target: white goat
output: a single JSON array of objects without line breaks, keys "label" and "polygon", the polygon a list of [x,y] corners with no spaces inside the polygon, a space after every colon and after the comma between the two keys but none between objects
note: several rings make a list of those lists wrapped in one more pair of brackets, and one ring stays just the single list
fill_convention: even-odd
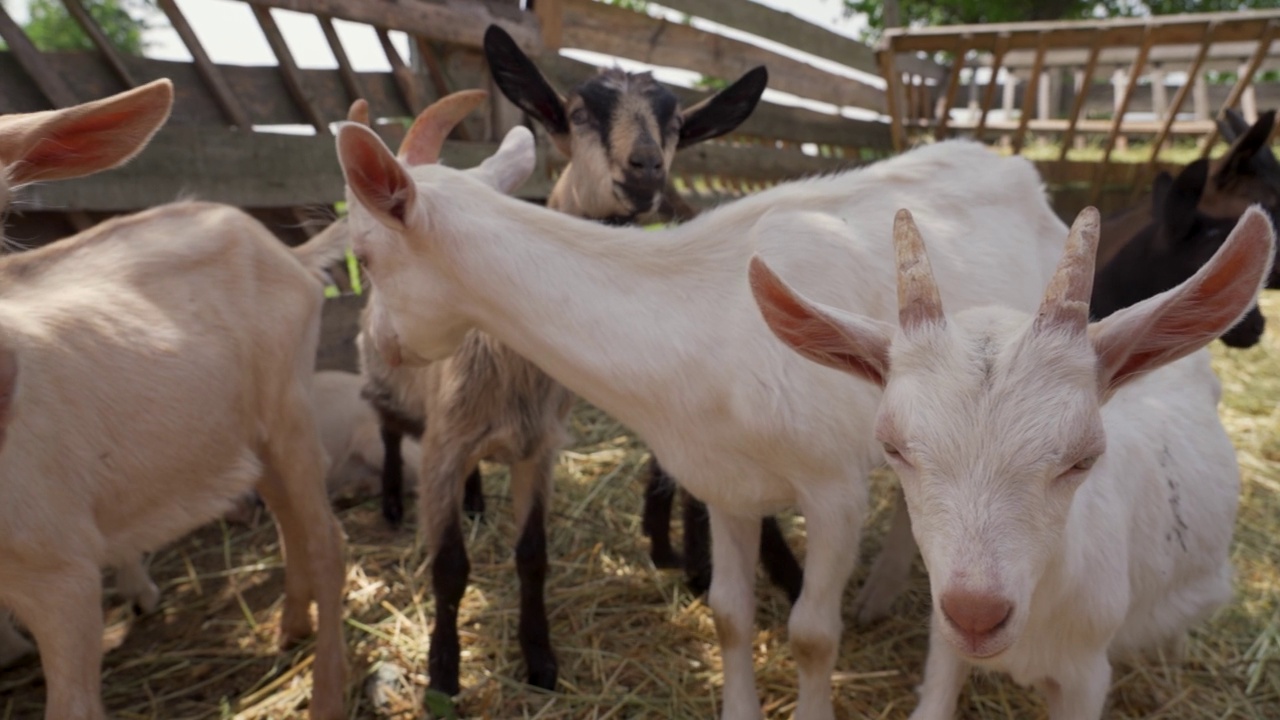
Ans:
[{"label": "white goat", "polygon": [[884,460],[871,430],[880,390],[803,360],[772,339],[745,280],[748,260],[756,251],[821,288],[821,296],[888,319],[893,311],[892,262],[886,208],[928,197],[923,222],[947,241],[941,275],[963,306],[998,301],[1031,309],[1054,266],[1064,227],[1047,205],[1034,167],[1021,158],[1002,158],[974,142],[942,142],[858,171],[782,185],[711,211],[679,227],[660,231],[606,227],[508,198],[455,170],[439,166],[405,167],[368,128],[346,122],[339,130],[336,146],[347,179],[354,247],[379,291],[372,298],[370,337],[390,362],[423,363],[451,355],[473,327],[489,333],[589,401],[638,431],[687,489],[710,507],[714,572],[710,594],[723,654],[725,684],[722,717],[735,720],[761,716],[752,670],[751,639],[755,601],[754,574],[762,516],[796,503],[805,516],[808,539],[803,589],[788,624],[800,677],[799,718],[832,718],[830,677],[841,632],[840,599],[852,569],[868,501],[866,475]]},{"label": "white goat", "polygon": [[[0,259],[0,537],[0,605],[11,610],[37,639],[48,690],[47,720],[96,720],[106,716],[101,697],[101,565],[131,561],[218,515],[254,482],[276,517],[286,561],[282,638],[286,643],[311,634],[310,602],[317,601],[319,624],[310,715],[318,720],[344,718],[345,663],[341,627],[343,569],[341,532],[321,489],[325,460],[312,413],[310,381],[320,326],[321,268],[343,249],[312,242],[290,251],[261,224],[235,208],[187,201],[108,221],[67,239]],[[0,126],[8,182],[81,174],[110,166],[100,151],[102,144],[127,144],[131,155],[168,115],[173,87],[164,80],[157,91],[135,91],[123,105],[67,111],[64,121],[19,117],[12,136],[6,118]],[[134,129],[127,143],[102,128],[121,125]],[[51,121],[52,135],[33,127]]]},{"label": "white goat", "polygon": [[[361,395],[366,381],[361,375],[345,371],[329,370],[316,372],[313,383],[313,393],[321,439],[331,461],[325,485],[331,499],[353,496],[368,497],[380,491],[379,481],[384,454],[377,413]],[[416,487],[422,456],[420,446],[415,440],[404,438],[402,453],[408,472],[405,477],[407,488]]]},{"label": "white goat", "polygon": [[914,531],[929,571],[934,607],[930,647],[915,719],[951,718],[971,666],[1007,672],[1019,683],[1036,685],[1046,694],[1052,720],[1096,720],[1103,713],[1112,674],[1108,654],[1132,653],[1175,638],[1231,598],[1229,547],[1238,500],[1239,476],[1233,447],[1216,413],[1221,389],[1203,347],[1230,327],[1253,305],[1271,262],[1274,240],[1269,221],[1256,207],[1248,211],[1212,259],[1187,282],[1092,324],[1087,321],[1099,226],[1097,210],[1086,207],[1073,225],[1065,253],[1036,315],[1001,307],[970,309],[945,317],[940,296],[956,301],[952,288],[936,286],[919,232],[903,210],[895,227],[899,271],[900,327],[811,302],[792,292],[758,260],[752,263],[752,282],[764,316],[780,338],[806,357],[885,387],[875,431],[905,490]]}]

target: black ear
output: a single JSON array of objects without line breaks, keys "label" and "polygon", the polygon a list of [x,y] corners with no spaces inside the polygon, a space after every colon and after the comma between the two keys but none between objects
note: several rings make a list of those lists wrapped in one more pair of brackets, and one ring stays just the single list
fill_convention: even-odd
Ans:
[{"label": "black ear", "polygon": [[1276,112],[1272,110],[1260,115],[1257,122],[1233,142],[1215,179],[1218,187],[1226,186],[1231,178],[1242,175],[1256,174],[1252,165],[1256,157],[1260,158],[1263,151],[1270,155],[1268,144],[1274,125]]},{"label": "black ear", "polygon": [[497,86],[510,101],[535,118],[553,135],[567,135],[569,131],[564,100],[552,87],[530,59],[518,46],[510,35],[498,25],[490,25],[485,32],[483,46],[487,61]]},{"label": "black ear", "polygon": [[1161,225],[1166,238],[1176,241],[1188,236],[1193,229],[1197,213],[1196,209],[1208,180],[1208,159],[1201,158],[1188,165],[1169,186],[1168,190],[1162,197],[1156,196],[1156,221]]},{"label": "black ear", "polygon": [[1220,133],[1228,143],[1233,143],[1248,130],[1249,126],[1241,114],[1233,108],[1228,108],[1225,112],[1224,117],[1217,119],[1216,124]]},{"label": "black ear", "polygon": [[713,96],[682,111],[682,123],[677,149],[682,148],[720,136],[731,131],[743,122],[754,110],[767,84],[768,74],[765,66],[758,66],[745,74],[731,85]]}]

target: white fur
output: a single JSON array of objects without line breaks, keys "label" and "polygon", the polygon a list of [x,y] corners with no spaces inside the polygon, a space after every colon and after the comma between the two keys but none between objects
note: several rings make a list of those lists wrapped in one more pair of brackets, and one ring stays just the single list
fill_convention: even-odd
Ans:
[{"label": "white fur", "polygon": [[435,166],[414,169],[414,198],[401,223],[350,182],[359,154],[342,151],[358,127],[343,127],[339,137],[355,241],[378,288],[372,333],[405,358],[436,359],[450,354],[462,333],[473,327],[488,332],[583,397],[636,430],[688,490],[710,506],[714,573],[710,597],[722,646],[725,678],[723,718],[760,717],[753,676],[751,643],[760,516],[797,504],[806,518],[808,539],[803,592],[791,615],[790,632],[800,672],[799,719],[831,718],[830,679],[840,634],[840,597],[853,567],[867,504],[866,474],[883,460],[871,429],[880,390],[801,359],[772,337],[753,301],[745,273],[751,253],[760,252],[785,276],[804,279],[820,299],[888,319],[894,315],[892,211],[910,204],[936,243],[941,284],[955,307],[997,302],[1032,309],[1059,253],[1066,229],[1047,205],[1035,169],[1026,160],[1001,158],[975,142],[942,142],[862,170],[780,186],[709,212],[677,228],[656,232],[605,226],[556,214],[503,196],[457,171]]},{"label": "white fur", "polygon": [[[1072,241],[1038,315],[1001,307],[973,308],[896,330],[869,318],[811,304],[807,313],[848,341],[844,351],[828,349],[831,363],[867,380],[863,359],[888,356],[889,360],[876,432],[903,486],[916,536],[929,573],[934,604],[929,656],[915,720],[950,718],[971,666],[1009,673],[1015,681],[1044,690],[1052,720],[1096,720],[1102,716],[1111,679],[1110,654],[1133,654],[1173,640],[1231,598],[1230,546],[1240,479],[1233,447],[1216,413],[1221,391],[1204,346],[1231,326],[1255,301],[1273,255],[1273,229],[1256,208],[1247,213],[1217,255],[1186,283],[1089,326],[1086,319],[1096,242],[1097,212],[1090,207],[1076,224],[1092,232],[1092,245]],[[1003,613],[966,630],[946,608],[967,612],[951,599],[968,594]],[[942,306],[955,310],[955,294],[941,283]]]}]

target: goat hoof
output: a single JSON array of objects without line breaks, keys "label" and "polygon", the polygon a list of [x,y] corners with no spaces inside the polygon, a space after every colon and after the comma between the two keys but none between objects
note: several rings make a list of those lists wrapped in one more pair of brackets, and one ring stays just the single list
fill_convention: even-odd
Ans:
[{"label": "goat hoof", "polygon": [[708,592],[711,584],[711,577],[709,573],[692,573],[687,575],[686,580],[686,584],[691,593],[695,596],[702,596]]},{"label": "goat hoof", "polygon": [[538,663],[531,665],[528,676],[528,682],[530,685],[550,691],[555,689],[558,677],[558,667],[555,661],[551,660],[550,662]]}]

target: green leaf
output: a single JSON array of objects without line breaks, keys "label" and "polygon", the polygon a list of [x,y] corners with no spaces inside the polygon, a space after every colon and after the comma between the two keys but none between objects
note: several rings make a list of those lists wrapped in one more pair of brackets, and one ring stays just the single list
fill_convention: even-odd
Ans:
[{"label": "green leaf", "polygon": [[458,714],[452,698],[444,692],[429,688],[424,695],[424,704],[431,716],[440,720],[458,720]]}]

